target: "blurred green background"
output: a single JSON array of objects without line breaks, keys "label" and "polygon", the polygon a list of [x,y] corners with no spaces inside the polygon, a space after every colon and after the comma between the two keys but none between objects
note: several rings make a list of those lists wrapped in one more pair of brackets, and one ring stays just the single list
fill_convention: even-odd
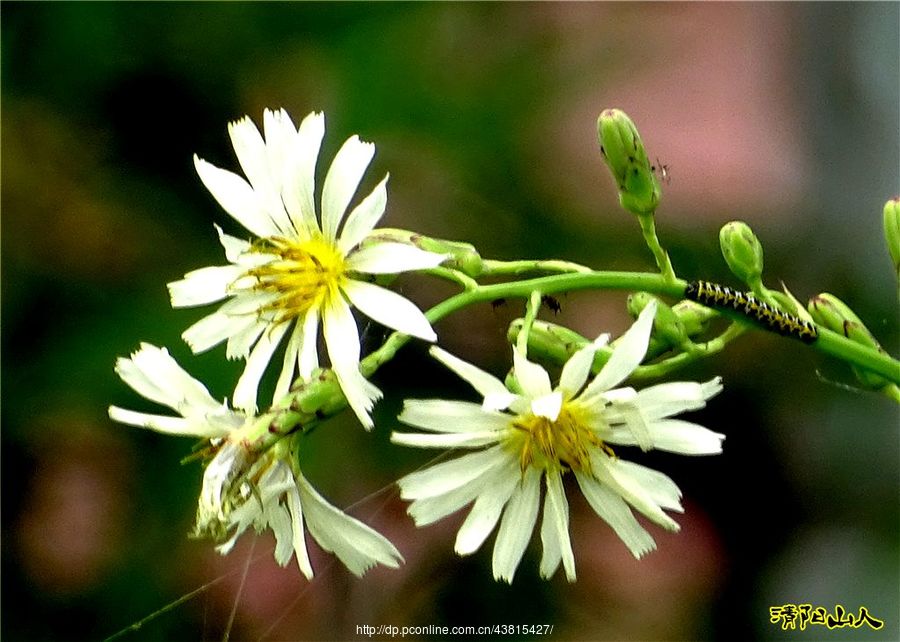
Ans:
[{"label": "blurred green background", "polygon": [[[178,463],[192,443],[110,423],[107,404],[149,410],[113,373],[114,360],[146,341],[165,346],[218,397],[229,396],[240,365],[224,361],[224,348],[191,357],[179,334],[205,311],[170,309],[164,283],[222,259],[212,223],[242,237],[245,232],[217,207],[193,173],[192,153],[236,170],[225,123],[247,113],[260,123],[263,107],[286,107],[297,122],[312,109],[327,112],[324,160],[353,132],[378,146],[364,189],[391,172],[386,225],[471,242],[490,258],[564,258],[607,269],[651,269],[635,220],[617,209],[614,187],[599,158],[594,119],[604,107],[622,107],[635,119],[652,156],[670,167],[657,226],[680,276],[735,284],[718,254],[717,228],[736,217],[747,221],[764,242],[768,285],[786,284],[801,300],[826,289],[850,303],[892,354],[898,354],[897,288],[881,234],[881,207],[900,190],[900,4],[705,4],[2,3],[2,632],[4,640],[101,640],[198,588],[198,594],[121,638],[125,640],[217,640],[230,628],[232,640],[362,639],[355,626],[553,623],[555,640],[900,639],[900,449],[897,408],[884,398],[845,387],[852,376],[798,343],[752,332],[718,358],[683,373],[685,379],[723,375],[727,389],[695,420],[727,434],[723,456],[700,459],[626,454],[670,474],[686,493],[679,536],[651,527],[660,550],[636,562],[608,528],[570,493],[578,582],[539,581],[537,536],[511,587],[491,581],[490,546],[462,561],[451,553],[458,520],[415,531],[391,482],[429,457],[386,443],[403,396],[470,394],[411,345],[376,377],[387,393],[374,434],[365,434],[348,416],[332,422],[311,437],[304,467],[325,496],[391,537],[408,561],[401,571],[377,570],[357,581],[323,555],[314,556],[315,581],[273,564],[270,537],[247,535],[231,555],[221,559],[207,542],[188,540],[202,469]],[[504,329],[520,310],[512,303],[464,311],[436,327],[444,346],[501,375],[508,359]],[[868,610],[886,623],[883,629],[783,631],[769,622],[769,607],[791,603]],[[562,296],[558,320],[590,336],[627,327],[622,294]],[[424,279],[402,279],[403,292],[424,307],[450,292]]]}]

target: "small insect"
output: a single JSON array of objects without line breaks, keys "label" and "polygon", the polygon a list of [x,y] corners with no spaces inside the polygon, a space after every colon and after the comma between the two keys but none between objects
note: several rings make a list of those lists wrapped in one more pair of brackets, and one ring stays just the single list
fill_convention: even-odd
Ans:
[{"label": "small insect", "polygon": [[656,160],[656,164],[651,166],[651,170],[659,176],[659,179],[663,181],[668,184],[671,180],[671,176],[669,170],[668,164],[662,164],[658,157]]},{"label": "small insect", "polygon": [[819,336],[815,325],[796,316],[779,310],[760,300],[750,293],[734,290],[734,289],[705,281],[689,282],[685,292],[685,298],[712,307],[731,308],[758,322],[764,326],[784,336],[793,337],[808,343],[814,342]]},{"label": "small insect", "polygon": [[504,298],[499,298],[491,301],[491,305],[494,310],[498,309],[506,304],[506,299]]},{"label": "small insect", "polygon": [[558,314],[561,310],[561,305],[558,299],[552,296],[548,295],[542,295],[541,300],[542,304],[547,306],[554,314]]}]

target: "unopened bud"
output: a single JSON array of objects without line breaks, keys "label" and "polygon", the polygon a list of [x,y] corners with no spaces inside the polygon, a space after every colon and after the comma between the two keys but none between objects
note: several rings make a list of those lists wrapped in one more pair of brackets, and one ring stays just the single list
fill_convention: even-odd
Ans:
[{"label": "unopened bud", "polygon": [[763,269],[763,252],[760,242],[747,224],[741,221],[733,221],[728,223],[721,228],[719,237],[722,254],[732,273],[744,282],[752,286],[759,284]]},{"label": "unopened bud", "polygon": [[604,160],[611,171],[618,187],[620,203],[623,208],[635,214],[651,214],[656,210],[661,196],[660,185],[650,163],[645,149],[635,125],[625,113],[618,109],[606,109],[600,115],[597,123],[598,135]]},{"label": "unopened bud", "polygon": [[891,258],[898,276],[900,276],[900,197],[896,197],[885,204],[884,209],[884,230],[885,238]]},{"label": "unopened bud", "polygon": [[483,262],[479,254],[473,245],[467,243],[434,238],[405,230],[390,228],[380,228],[373,231],[362,244],[365,245],[373,242],[387,241],[407,244],[429,252],[447,255],[447,259],[440,265],[448,268],[457,269],[473,279],[480,276],[483,270]]},{"label": "unopened bud", "polygon": [[808,309],[815,322],[860,344],[877,349],[881,349],[880,345],[856,314],[844,303],[834,295],[827,293],[822,293],[809,300]]},{"label": "unopened bud", "polygon": [[684,327],[687,336],[692,338],[703,334],[708,328],[710,320],[718,316],[718,313],[714,310],[689,300],[682,300],[675,304],[672,308]]},{"label": "unopened bud", "polygon": [[[883,348],[855,313],[848,306],[835,296],[828,293],[822,293],[809,300],[808,310],[816,323],[844,336],[854,342],[874,349],[883,353]],[[853,371],[861,383],[866,387],[876,389],[889,384],[884,378],[854,366]]]},{"label": "unopened bud", "polygon": [[655,298],[657,302],[657,310],[654,320],[653,334],[670,347],[678,347],[684,345],[687,339],[687,335],[684,325],[672,308],[649,293],[643,292],[636,292],[628,296],[626,305],[630,315],[637,316]]}]

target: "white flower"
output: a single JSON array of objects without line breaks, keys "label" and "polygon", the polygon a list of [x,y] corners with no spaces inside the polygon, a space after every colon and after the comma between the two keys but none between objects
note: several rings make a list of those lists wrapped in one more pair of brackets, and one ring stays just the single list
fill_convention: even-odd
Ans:
[{"label": "white flower", "polygon": [[186,274],[184,279],[168,284],[173,307],[199,306],[229,298],[219,309],[187,329],[182,336],[196,354],[227,340],[228,358],[247,358],[246,366],[234,392],[234,406],[255,413],[259,382],[276,348],[287,335],[287,344],[275,393],[276,400],[286,394],[297,373],[306,379],[318,365],[317,340],[320,322],[331,363],[349,404],[365,427],[372,428],[369,412],[382,392],[359,373],[360,339],[350,304],[385,326],[431,342],[437,338],[423,313],[406,298],[373,284],[371,275],[390,274],[435,267],[446,257],[398,243],[373,240],[360,247],[385,211],[387,176],[349,213],[338,235],[344,215],[373,156],[375,147],[353,135],[341,147],[329,168],[321,192],[321,224],[314,203],[316,162],[324,132],[324,114],[311,112],[297,128],[284,110],[264,112],[264,138],[248,116],[229,125],[229,134],[246,179],[194,156],[195,165],[201,180],[223,209],[258,238],[251,243],[218,231],[229,264],[202,268]]},{"label": "white flower", "polygon": [[224,541],[216,549],[223,554],[228,553],[239,536],[251,525],[259,532],[270,527],[276,537],[275,560],[284,567],[294,555],[302,573],[310,579],[313,575],[305,540],[305,528],[324,550],[332,552],[356,575],[361,575],[375,564],[397,567],[403,557],[388,540],[368,526],[338,510],[317,493],[300,471],[296,457],[289,449],[290,439],[282,439],[260,456],[250,453],[241,438],[242,428],[253,424],[256,418],[234,410],[212,398],[204,386],[185,372],[165,350],[145,343],[131,358],[118,358],[116,369],[122,380],[142,396],[174,409],[181,417],[145,414],[111,406],[108,413],[113,420],[166,433],[211,439],[209,451],[216,453],[205,469],[197,514],[196,534]]},{"label": "white flower", "polygon": [[563,474],[571,471],[588,503],[614,530],[637,559],[655,548],[655,542],[635,518],[629,505],[669,531],[680,527],[664,510],[681,512],[680,491],[670,478],[649,468],[619,459],[609,444],[631,445],[693,455],[720,453],[724,436],[692,423],[669,418],[678,413],[703,407],[706,401],[721,390],[720,378],[705,383],[679,382],[661,384],[637,391],[629,387],[613,389],[633,372],[645,354],[657,304],[651,302],[623,337],[599,374],[585,387],[597,349],[609,339],[604,335],[573,355],[563,368],[558,386],[552,390],[547,372],[514,350],[514,373],[522,392],[511,392],[499,379],[437,348],[432,348],[432,354],[476,389],[485,398],[483,403],[437,400],[407,400],[399,420],[429,433],[393,433],[392,441],[410,446],[470,449],[474,452],[408,475],[399,481],[402,497],[412,501],[408,511],[420,527],[440,519],[475,501],[457,536],[455,550],[460,556],[474,553],[500,521],[493,556],[493,577],[511,582],[537,522],[542,476],[546,487],[541,528],[543,555],[539,572],[548,579],[562,563],[569,581],[575,581],[575,565],[568,532],[568,505],[563,488]]}]

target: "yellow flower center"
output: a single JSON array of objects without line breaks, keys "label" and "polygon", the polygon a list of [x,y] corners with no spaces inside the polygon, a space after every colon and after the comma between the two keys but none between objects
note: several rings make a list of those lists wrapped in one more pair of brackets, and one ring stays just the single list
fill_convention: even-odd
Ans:
[{"label": "yellow flower center", "polygon": [[513,423],[514,430],[511,434],[507,443],[508,447],[519,454],[520,466],[523,471],[532,466],[546,470],[572,470],[582,472],[591,472],[590,452],[595,449],[601,449],[611,456],[615,456],[611,448],[605,444],[587,424],[578,408],[569,403],[564,402],[556,421],[537,415],[520,416]]},{"label": "yellow flower center", "polygon": [[246,275],[256,279],[255,289],[275,294],[276,298],[263,308],[263,312],[275,312],[277,322],[288,321],[301,316],[313,308],[320,308],[334,297],[340,296],[340,287],[345,278],[345,264],[343,255],[334,244],[318,238],[298,242],[282,238],[274,237],[265,240],[259,251],[276,254],[278,258],[248,271]]}]

